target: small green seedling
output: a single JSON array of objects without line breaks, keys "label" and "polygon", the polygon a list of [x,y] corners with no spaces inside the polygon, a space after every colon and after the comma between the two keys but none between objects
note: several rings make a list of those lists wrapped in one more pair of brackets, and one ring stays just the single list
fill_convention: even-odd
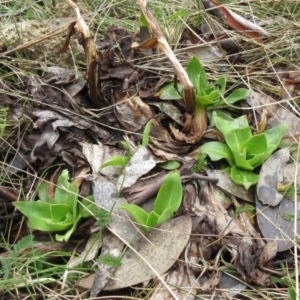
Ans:
[{"label": "small green seedling", "polygon": [[209,142],[200,147],[202,152],[208,155],[213,162],[222,159],[226,159],[229,165],[230,175],[233,181],[238,184],[242,185],[247,189],[252,185],[257,183],[260,177],[253,170],[264,162],[273,152],[278,146],[288,127],[288,124],[281,124],[262,133],[253,136],[247,120],[244,115],[236,119],[231,119],[214,111],[213,115],[213,119],[218,130],[221,131],[224,136],[226,143],[216,142],[218,141]]},{"label": "small green seedling", "polygon": [[174,214],[178,209],[181,203],[182,199],[182,186],[181,181],[180,174],[178,170],[174,170],[167,175],[165,179],[158,192],[154,205],[154,209],[149,213],[140,207],[136,205],[132,204],[124,204],[120,206],[120,208],[126,210],[141,227],[146,232],[151,230],[155,226],[172,218]]},{"label": "small green seedling", "polygon": [[[134,153],[130,146],[126,141],[122,141],[121,143],[126,151],[126,155],[122,156],[118,155],[114,156],[111,157],[107,160],[101,165],[100,170],[106,167],[113,166],[125,167],[130,160]],[[148,146],[149,144],[150,133],[153,120],[149,120],[145,126],[142,138],[142,141],[141,146]]]},{"label": "small green seedling", "polygon": [[71,235],[76,229],[77,225],[81,218],[87,218],[91,216],[90,211],[95,210],[94,198],[93,195],[87,197],[82,200],[79,205],[78,196],[79,190],[69,182],[69,171],[64,169],[58,179],[57,186],[55,190],[55,195],[53,200],[48,194],[49,188],[49,183],[45,182],[40,183],[37,189],[40,200],[36,201],[25,201],[13,202],[14,206],[28,218],[28,225],[30,228],[48,232],[56,232],[65,231],[65,234],[56,234],[56,240],[61,241],[68,241]]}]

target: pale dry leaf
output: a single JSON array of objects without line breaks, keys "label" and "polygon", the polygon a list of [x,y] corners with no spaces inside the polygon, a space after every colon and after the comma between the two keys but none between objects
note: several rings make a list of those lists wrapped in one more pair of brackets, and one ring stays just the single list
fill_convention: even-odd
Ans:
[{"label": "pale dry leaf", "polygon": [[[264,205],[257,196],[256,202],[257,222],[264,238],[277,241],[278,245],[278,252],[286,251],[294,245],[294,238],[295,234],[300,234],[294,232],[294,222],[298,222],[296,223],[298,231],[300,227],[300,219],[295,220],[295,215],[300,216],[300,198],[298,194],[296,199],[294,199],[295,193],[292,188],[291,193],[286,192],[283,196],[283,198],[277,206]],[[278,182],[284,185],[291,183],[294,188],[295,173],[296,174],[298,167],[294,164],[287,164],[284,169],[283,178],[283,182]],[[300,180],[297,177],[297,188],[300,184]],[[297,203],[297,212],[295,212],[295,200]],[[275,175],[273,181],[277,181]],[[275,183],[271,185],[275,186]]]},{"label": "pale dry leaf", "polygon": [[107,179],[102,176],[99,176],[94,183],[94,192],[95,202],[97,206],[106,210],[112,213],[109,220],[109,227],[120,236],[130,244],[136,236],[138,231],[129,217],[127,213],[123,210],[119,209],[120,205],[127,203],[126,199],[119,196],[118,191],[115,185]]},{"label": "pale dry leaf", "polygon": [[218,183],[216,185],[226,192],[231,194],[239,198],[253,203],[255,202],[254,191],[251,187],[247,190],[244,187],[233,182],[228,172],[227,171],[206,169],[207,175],[218,179]]},{"label": "pale dry leaf", "polygon": [[[192,225],[191,218],[187,216],[183,216],[181,217],[175,218],[161,224],[143,236],[133,244],[133,248],[137,250],[142,257],[160,274],[164,273],[174,264],[186,245],[187,242],[190,236]],[[152,270],[148,266],[136,253],[129,249],[123,257],[121,266],[115,273],[115,280],[110,280],[104,290],[112,290],[134,285],[156,277]]]},{"label": "pale dry leaf", "polygon": [[284,148],[276,152],[267,159],[263,164],[260,173],[260,178],[257,184],[257,196],[260,201],[265,205],[277,206],[283,198],[283,194],[277,191],[277,184],[283,181],[283,177],[284,169],[289,159],[289,152],[290,152],[288,148]]},{"label": "pale dry leaf", "polygon": [[106,147],[102,144],[97,145],[85,142],[83,142],[81,143],[82,149],[82,153],[84,154],[92,169],[92,174],[96,174],[99,172],[100,168],[104,161],[103,159],[104,153],[104,147]]},{"label": "pale dry leaf", "polygon": [[259,258],[259,262],[261,265],[262,266],[264,265],[276,256],[278,248],[278,242],[275,240],[268,242],[263,249],[262,253],[261,253]]},{"label": "pale dry leaf", "polygon": [[129,187],[135,183],[139,178],[146,174],[154,168],[156,164],[163,161],[155,156],[148,147],[142,146],[137,149],[137,150],[131,158],[129,162],[126,166],[121,175],[118,181],[117,187],[118,189],[123,188]]}]

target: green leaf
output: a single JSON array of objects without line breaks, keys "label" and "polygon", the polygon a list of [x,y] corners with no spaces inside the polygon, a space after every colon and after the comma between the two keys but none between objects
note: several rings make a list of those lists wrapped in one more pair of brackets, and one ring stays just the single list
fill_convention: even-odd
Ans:
[{"label": "green leaf", "polygon": [[158,225],[159,215],[157,214],[153,211],[151,211],[148,216],[146,223],[146,225],[149,227],[144,229],[146,229],[146,231],[150,231],[149,230],[157,225]]},{"label": "green leaf", "polygon": [[173,212],[176,212],[179,207],[181,203],[182,197],[182,186],[181,182],[180,173],[176,170],[171,172],[166,176],[166,177],[158,192],[154,205],[154,212],[160,215],[164,212],[165,209],[169,207],[171,208]]},{"label": "green leaf", "polygon": [[57,184],[57,188],[56,186],[55,193],[54,202],[68,205],[73,213],[76,215],[77,214],[76,209],[77,211],[77,203],[79,190],[75,187],[69,182],[69,173],[67,169],[64,169],[58,179]]},{"label": "green leaf", "polygon": [[[197,94],[195,99],[197,104],[200,104],[204,106],[208,106],[213,105],[218,101],[220,97],[219,95],[219,91],[217,90],[213,90],[208,93],[210,94],[203,94],[201,95]],[[207,92],[209,91],[204,91]]]},{"label": "green leaf", "polygon": [[213,119],[215,124],[218,129],[219,130],[225,135],[235,129],[247,128],[247,133],[243,140],[244,141],[248,140],[252,135],[248,122],[245,116],[242,116],[236,119],[232,119],[225,115],[220,113],[214,112],[213,113]]},{"label": "green leaf", "polygon": [[240,152],[236,150],[233,150],[231,151],[233,156],[235,165],[240,168],[243,169],[248,170],[252,170],[254,169],[249,163],[246,159],[246,150],[243,150],[243,152]]},{"label": "green leaf", "polygon": [[97,208],[97,206],[94,201],[94,195],[90,195],[82,199],[81,204],[80,206],[79,204],[79,214],[83,217],[81,218],[86,218],[91,217],[91,213],[88,211],[95,212],[96,212]]},{"label": "green leaf", "polygon": [[297,294],[294,288],[290,287],[289,289],[288,287],[288,291],[289,299],[292,300],[296,300],[297,298]]},{"label": "green leaf", "polygon": [[233,164],[233,157],[229,147],[224,143],[219,142],[215,141],[211,141],[213,142],[208,142],[204,144],[204,145],[200,147],[202,153],[204,153],[208,155],[212,161],[217,161],[221,159],[226,159],[229,165],[232,166]]},{"label": "green leaf", "polygon": [[264,134],[259,134],[261,135],[256,135],[252,137],[244,143],[241,147],[244,150],[246,150],[246,159],[249,164],[254,168],[255,168],[263,163],[267,157],[266,155],[267,143],[266,136],[265,138]]},{"label": "green leaf", "polygon": [[125,167],[129,161],[131,159],[127,156],[121,156],[118,155],[111,157],[103,163],[101,167],[100,166],[100,170],[106,167],[111,166],[118,166]]},{"label": "green leaf", "polygon": [[225,92],[226,88],[226,79],[225,77],[221,77],[217,79],[214,84],[217,87],[219,87],[219,91],[222,95]]},{"label": "green leaf", "polygon": [[187,10],[181,10],[169,16],[169,19],[172,20],[176,20],[177,18],[186,16],[190,15],[190,12]]},{"label": "green leaf", "polygon": [[129,157],[129,158],[133,156],[134,152],[130,145],[127,141],[121,141],[121,143],[124,149],[127,153]]},{"label": "green leaf", "polygon": [[175,212],[174,211],[172,207],[167,207],[159,217],[157,221],[157,225],[162,223],[172,218],[173,217]]},{"label": "green leaf", "polygon": [[255,184],[257,183],[259,179],[259,175],[258,175],[251,171],[247,170],[243,170],[239,169],[235,166],[234,165],[231,169],[230,175],[233,181],[236,183],[240,185],[242,185],[247,189],[249,189],[250,186]]},{"label": "green leaf", "polygon": [[81,217],[80,213],[75,221],[74,219],[73,225],[65,234],[59,235],[61,234],[56,234],[56,236],[55,236],[57,241],[62,242],[67,242],[72,234],[74,232],[75,232],[77,225]]},{"label": "green leaf", "polygon": [[246,98],[246,97],[250,96],[251,92],[251,90],[243,88],[238,89],[234,90],[231,94],[226,97],[225,98],[226,102],[231,103],[229,104],[234,104],[236,102]]},{"label": "green leaf", "polygon": [[263,133],[265,136],[267,140],[267,146],[268,144],[266,151],[266,158],[268,158],[278,146],[281,140],[289,126],[288,124],[281,124],[277,126],[267,130]]},{"label": "green leaf", "polygon": [[159,164],[159,166],[163,169],[167,170],[171,170],[178,169],[181,165],[178,161],[174,160],[172,160]]},{"label": "green leaf", "polygon": [[242,145],[245,141],[249,140],[252,136],[252,134],[249,126],[246,127],[237,129],[232,129],[232,130],[225,133],[224,134],[225,139],[228,145],[232,152],[235,151],[239,152],[243,152]]},{"label": "green leaf", "polygon": [[[50,228],[52,228],[52,231],[59,231],[64,230],[68,228],[73,224],[74,220],[74,216],[73,214],[69,212],[65,215],[59,218],[57,218],[57,215],[55,211],[54,214],[52,212],[52,218],[53,219],[45,220],[45,222]],[[51,206],[52,210],[54,208],[55,210],[55,207]],[[53,216],[56,216],[56,218],[53,218]]]},{"label": "green leaf", "polygon": [[153,121],[154,120],[149,120],[146,125],[143,132],[142,142],[142,146],[148,146],[149,144],[149,139],[151,128]]},{"label": "green leaf", "polygon": [[261,134],[253,136],[251,138],[246,141],[241,145],[241,149],[243,150],[245,149],[247,154],[247,158],[248,160],[248,155],[250,156],[254,156],[265,152],[267,147],[267,140],[264,134]]},{"label": "green leaf", "polygon": [[182,99],[181,93],[183,89],[182,85],[179,82],[177,85],[177,90],[175,87],[173,81],[162,86],[159,90],[159,98],[163,100],[178,100]]},{"label": "green leaf", "polygon": [[208,83],[206,73],[204,68],[197,57],[194,56],[189,62],[186,70],[189,77],[189,78],[193,84],[197,91],[197,93],[199,93],[207,87]]},{"label": "green leaf", "polygon": [[37,187],[37,191],[40,199],[46,202],[51,202],[53,199],[50,198],[49,193],[49,183],[45,181],[41,181],[38,185]]},{"label": "green leaf", "polygon": [[150,26],[147,20],[142,12],[141,12],[139,20],[141,25],[142,26],[147,28],[150,29]]},{"label": "green leaf", "polygon": [[126,204],[122,204],[119,208],[127,211],[130,215],[138,224],[142,225],[146,225],[148,216],[148,214],[145,210],[138,206],[133,204],[129,204],[125,203]]},{"label": "green leaf", "polygon": [[[35,229],[48,232],[64,230],[69,228],[72,223],[68,223],[60,221],[64,217],[70,213],[70,207],[65,204],[55,204],[39,201],[30,202],[22,201],[12,203],[15,207],[25,215],[28,219],[29,223],[28,222],[29,227]],[[53,220],[53,215],[55,215],[57,219]],[[50,222],[49,224],[46,222]]]}]

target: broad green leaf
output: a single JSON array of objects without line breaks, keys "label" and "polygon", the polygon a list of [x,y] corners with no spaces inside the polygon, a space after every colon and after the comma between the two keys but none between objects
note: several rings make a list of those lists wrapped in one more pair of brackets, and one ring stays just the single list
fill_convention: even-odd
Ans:
[{"label": "broad green leaf", "polygon": [[252,137],[244,142],[241,146],[241,150],[243,150],[245,149],[247,154],[247,158],[248,160],[248,156],[252,156],[252,157],[258,154],[264,153],[266,151],[267,147],[267,142],[266,138],[264,134],[260,134],[258,135],[252,136]]},{"label": "broad green leaf", "polygon": [[265,138],[264,134],[259,134],[261,135],[256,135],[252,137],[247,141],[243,144],[241,148],[246,151],[246,158],[248,163],[254,168],[262,164],[267,157],[266,155],[267,143],[266,136]]},{"label": "broad green leaf", "polygon": [[219,142],[215,141],[211,141],[213,142],[208,142],[204,144],[204,145],[200,147],[202,153],[204,153],[208,155],[212,161],[217,161],[221,159],[226,159],[229,165],[232,166],[233,164],[233,157],[229,147],[224,143]]},{"label": "broad green leaf", "polygon": [[138,224],[142,225],[146,225],[148,214],[145,210],[138,206],[133,204],[129,204],[125,203],[126,204],[123,204],[118,208],[126,210],[130,215]]},{"label": "broad green leaf", "polygon": [[101,167],[100,166],[100,170],[106,167],[111,166],[118,166],[125,167],[129,161],[131,159],[127,156],[121,156],[118,155],[111,157],[103,163]]},{"label": "broad green leaf", "polygon": [[72,225],[73,225],[65,234],[59,235],[61,234],[56,234],[56,240],[60,242],[67,242],[72,234],[76,230],[77,226],[78,223],[81,217],[80,213],[75,221],[74,219],[74,221]]},{"label": "broad green leaf", "polygon": [[38,201],[30,202],[22,201],[13,203],[15,207],[25,215],[28,219],[28,224],[30,228],[36,229],[48,232],[64,230],[70,227],[70,224],[64,224],[48,225],[47,222],[53,222],[53,210],[57,210],[58,214],[57,219],[58,220],[69,213],[70,213],[70,206],[63,204],[51,204],[46,202]]},{"label": "broad green leaf", "polygon": [[255,155],[252,159],[248,159],[247,161],[249,164],[250,165],[254,168],[255,168],[259,166],[265,161],[267,157],[265,153],[263,153]]},{"label": "broad green leaf", "polygon": [[63,217],[57,220],[52,219],[50,220],[45,220],[45,222],[49,227],[53,229],[52,231],[61,231],[70,228],[73,224],[75,220],[73,215],[69,212]]},{"label": "broad green leaf", "polygon": [[212,105],[216,103],[218,100],[220,96],[219,95],[219,91],[214,89],[208,94],[198,95],[197,93],[196,98],[196,103],[199,104],[206,106]]},{"label": "broad green leaf", "polygon": [[[249,140],[252,136],[252,134],[249,126],[247,127],[236,129],[232,129],[232,130],[225,133],[223,132],[227,145],[228,145],[232,152],[238,152],[243,153],[243,151],[242,146],[245,141]],[[245,158],[246,160],[246,155]]]},{"label": "broad green leaf", "polygon": [[293,287],[289,287],[288,290],[289,300],[297,300],[297,294],[294,288]]},{"label": "broad green leaf", "polygon": [[95,213],[98,208],[94,201],[94,195],[90,195],[82,199],[81,203],[79,206],[79,213],[82,217],[83,218],[87,218],[91,216],[91,213],[88,211],[90,211],[93,213]]},{"label": "broad green leaf", "polygon": [[246,136],[244,137],[243,141],[247,140],[252,136],[247,119],[243,116],[240,117],[236,119],[232,119],[225,115],[220,113],[214,112],[213,113],[213,118],[217,128],[225,135],[235,129],[246,128],[248,128],[248,132]]},{"label": "broad green leaf", "polygon": [[247,97],[251,94],[251,90],[243,88],[238,89],[234,90],[231,94],[226,97],[225,98],[226,102],[231,103],[229,104],[234,104],[236,102],[246,98]]},{"label": "broad green leaf", "polygon": [[247,170],[243,170],[239,169],[235,166],[234,165],[231,169],[230,176],[234,182],[240,185],[242,185],[247,189],[249,189],[250,186],[255,184],[257,183],[259,179],[259,175],[258,175],[251,171]]},{"label": "broad green leaf", "polygon": [[175,87],[173,82],[169,83],[168,83],[162,86],[159,91],[159,98],[163,100],[178,100],[182,99],[181,93],[183,89],[182,85],[179,82],[177,85],[177,90]]},{"label": "broad green leaf", "polygon": [[146,125],[143,132],[142,142],[142,146],[148,146],[149,144],[149,139],[151,128],[153,121],[154,120],[149,120]]},{"label": "broad green leaf", "polygon": [[173,217],[175,212],[174,211],[172,207],[167,207],[164,211],[159,217],[157,221],[157,225],[162,223],[172,218]]},{"label": "broad green leaf", "polygon": [[74,215],[77,215],[77,203],[79,190],[75,187],[69,182],[69,173],[67,169],[64,169],[58,179],[57,184],[57,186],[55,190],[55,197],[54,199],[55,203],[65,204],[69,206]]},{"label": "broad green leaf", "polygon": [[266,150],[266,158],[268,158],[278,146],[281,140],[289,126],[288,124],[281,124],[277,126],[267,130],[263,133],[265,136],[267,140],[267,144],[268,146]]},{"label": "broad green leaf", "polygon": [[248,170],[252,170],[254,169],[249,163],[246,159],[246,150],[242,150],[244,151],[242,152],[235,150],[233,150],[231,151],[234,159],[234,164],[238,167],[242,169]]},{"label": "broad green leaf", "polygon": [[167,207],[169,207],[174,211],[172,212],[176,212],[179,207],[181,203],[182,197],[182,186],[181,182],[180,173],[176,170],[171,172],[166,176],[166,177],[158,192],[154,205],[154,212],[158,214],[159,215],[161,215]]},{"label": "broad green leaf", "polygon": [[50,198],[49,193],[49,183],[44,181],[42,181],[38,184],[37,188],[39,199],[43,200],[41,201],[50,202],[54,200]]},{"label": "broad green leaf", "polygon": [[194,56],[189,62],[186,70],[189,77],[189,78],[193,84],[197,91],[197,94],[199,91],[199,93],[207,87],[208,83],[206,73],[204,68],[197,57]]},{"label": "broad green leaf", "polygon": [[217,87],[219,87],[219,91],[222,95],[225,92],[226,88],[226,79],[225,77],[221,77],[217,79],[214,84]]},{"label": "broad green leaf", "polygon": [[151,211],[148,216],[146,223],[147,226],[151,228],[146,228],[146,231],[150,231],[149,230],[157,225],[158,225],[158,223],[159,215],[157,214],[153,211]]},{"label": "broad green leaf", "polygon": [[172,160],[159,164],[159,168],[160,167],[163,169],[167,170],[171,170],[178,169],[181,165],[178,161],[174,160]]}]

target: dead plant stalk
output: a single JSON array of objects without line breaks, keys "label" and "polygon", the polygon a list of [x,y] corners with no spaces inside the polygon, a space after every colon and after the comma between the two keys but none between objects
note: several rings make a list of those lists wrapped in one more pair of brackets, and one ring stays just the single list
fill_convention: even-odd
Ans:
[{"label": "dead plant stalk", "polygon": [[144,0],[136,0],[136,3],[145,17],[151,29],[157,38],[157,43],[158,47],[169,59],[172,65],[176,75],[181,83],[183,87],[183,98],[186,105],[186,109],[187,113],[192,114],[194,113],[195,101],[195,94],[194,87],[189,78],[186,71],[180,63],[169,45],[164,35],[154,17],[151,12],[146,7],[148,1]]}]

